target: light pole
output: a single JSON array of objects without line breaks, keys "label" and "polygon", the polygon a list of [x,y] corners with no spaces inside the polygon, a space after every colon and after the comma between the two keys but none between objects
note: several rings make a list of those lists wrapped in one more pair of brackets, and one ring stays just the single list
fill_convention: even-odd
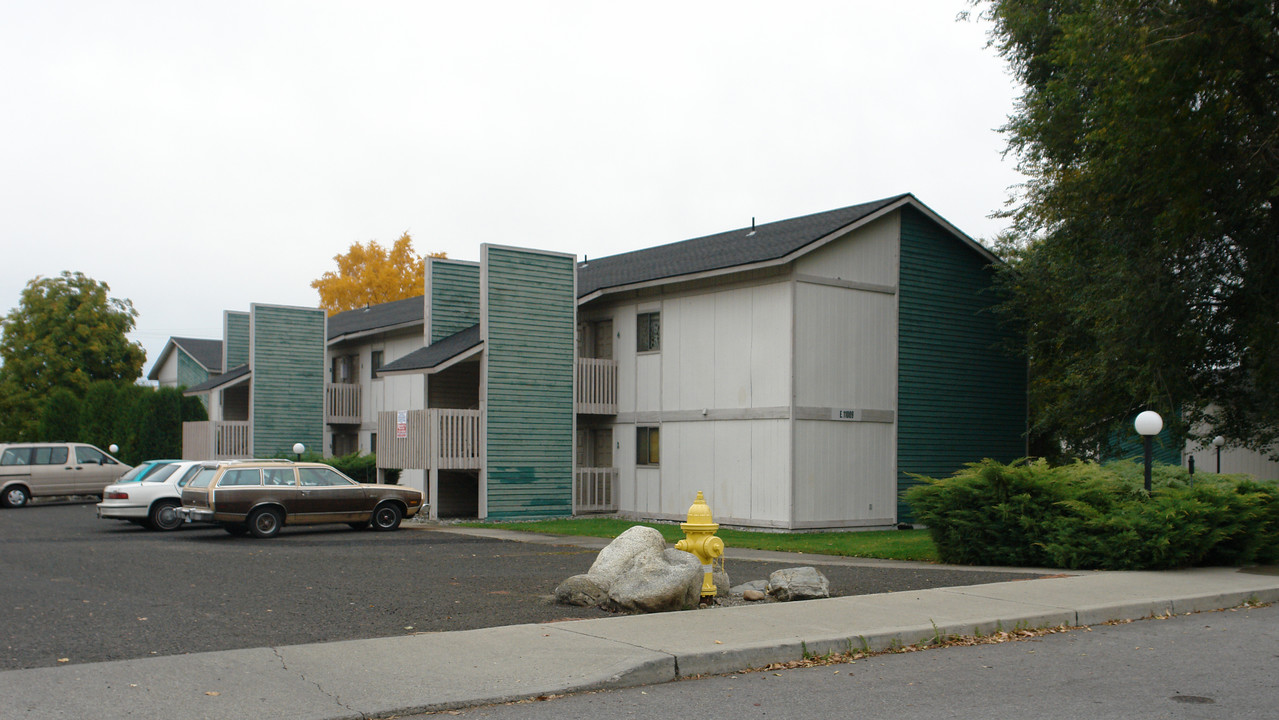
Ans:
[{"label": "light pole", "polygon": [[292,447],[292,449],[295,454],[298,461],[300,461],[300,455],[305,451],[305,447],[301,442],[295,443]]},{"label": "light pole", "polygon": [[1225,442],[1224,436],[1217,435],[1212,442],[1216,449],[1216,473],[1221,474],[1221,450]]},{"label": "light pole", "polygon": [[1163,429],[1163,422],[1161,416],[1156,412],[1148,410],[1139,414],[1135,420],[1134,427],[1139,435],[1143,437],[1144,453],[1144,482],[1147,493],[1151,492],[1152,459],[1152,438]]}]

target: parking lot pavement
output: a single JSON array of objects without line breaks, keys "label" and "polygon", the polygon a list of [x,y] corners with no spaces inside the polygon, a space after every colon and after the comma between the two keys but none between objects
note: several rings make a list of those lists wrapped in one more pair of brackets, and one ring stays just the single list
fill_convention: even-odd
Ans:
[{"label": "parking lot pavement", "polygon": [[[287,528],[272,541],[233,537],[216,528],[185,528],[173,533],[155,533],[127,523],[97,519],[92,503],[36,504],[21,509],[0,511],[0,608],[5,614],[7,631],[0,657],[0,671],[209,651],[384,637],[609,616],[598,609],[555,606],[548,598],[560,580],[588,570],[597,550],[573,545],[516,542],[474,535],[406,529],[393,533],[356,532],[343,525]],[[822,565],[837,596],[973,584],[1025,578],[1025,573],[955,570],[939,566],[874,567]],[[765,577],[775,569],[807,564],[813,559],[797,556],[771,560],[730,560],[727,568],[735,583]]]}]

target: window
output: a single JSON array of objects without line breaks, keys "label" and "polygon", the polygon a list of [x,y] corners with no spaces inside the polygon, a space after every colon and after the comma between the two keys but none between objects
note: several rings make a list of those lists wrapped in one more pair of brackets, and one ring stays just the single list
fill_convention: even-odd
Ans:
[{"label": "window", "polygon": [[293,468],[282,469],[274,468],[272,469],[263,469],[264,480],[264,484],[270,486],[292,486],[296,484],[295,475]]},{"label": "window", "polygon": [[215,465],[214,467],[202,467],[198,475],[187,483],[189,487],[208,487],[214,477],[218,473],[218,469]]},{"label": "window", "polygon": [[0,466],[23,465],[30,465],[30,448],[12,448],[5,450],[0,458]]},{"label": "window", "polygon": [[218,484],[219,487],[236,486],[261,486],[261,471],[257,469],[232,469],[226,471]]},{"label": "window", "polygon": [[650,312],[648,313],[640,313],[637,317],[637,352],[655,351],[660,350],[660,312]]},{"label": "window", "polygon": [[371,354],[371,379],[377,379],[379,370],[383,365],[384,351],[380,350],[374,350]]},{"label": "window", "polygon": [[180,487],[186,487],[204,468],[198,466],[192,466],[185,474],[182,478],[177,481],[177,485]]},{"label": "window", "polygon": [[66,446],[58,446],[56,447],[37,447],[33,448],[33,464],[38,465],[59,465],[67,462],[68,452]]},{"label": "window", "polygon": [[660,460],[659,427],[637,427],[637,456],[636,461],[637,465],[658,465]]},{"label": "window", "polygon": [[300,484],[305,487],[343,486],[352,485],[351,481],[330,468],[299,468]]},{"label": "window", "polygon": [[75,451],[77,462],[81,464],[107,464],[108,458],[102,453],[95,448],[83,446],[75,446]]}]

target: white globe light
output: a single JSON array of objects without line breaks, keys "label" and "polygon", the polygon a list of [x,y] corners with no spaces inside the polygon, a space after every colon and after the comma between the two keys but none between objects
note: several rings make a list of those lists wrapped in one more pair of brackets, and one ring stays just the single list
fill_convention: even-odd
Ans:
[{"label": "white globe light", "polygon": [[1153,436],[1158,434],[1163,428],[1163,422],[1161,416],[1156,412],[1148,410],[1139,414],[1135,419],[1134,426],[1138,434],[1144,436]]},{"label": "white globe light", "polygon": [[305,446],[301,443],[295,443],[292,448],[293,452],[298,455],[302,454],[305,450]]},{"label": "white globe light", "polygon": [[1213,438],[1212,444],[1218,448],[1222,447],[1225,443],[1225,438],[1219,435]]},{"label": "white globe light", "polygon": [[115,454],[119,451],[118,445],[114,444],[109,445],[108,449],[110,453]]}]

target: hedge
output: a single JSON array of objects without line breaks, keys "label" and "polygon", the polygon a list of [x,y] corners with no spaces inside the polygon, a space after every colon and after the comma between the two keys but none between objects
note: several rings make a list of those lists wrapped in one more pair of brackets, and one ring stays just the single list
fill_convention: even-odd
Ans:
[{"label": "hedge", "polygon": [[1246,477],[1200,473],[1192,477],[1177,466],[1156,465],[1150,494],[1143,489],[1143,466],[1134,462],[1084,463],[1053,467],[1043,461],[1004,463],[987,460],[970,464],[947,479],[919,478],[925,482],[905,494],[917,516],[929,529],[943,563],[1036,566],[1082,569],[1161,569],[1202,565],[1236,565],[1279,562],[1279,487]]}]

